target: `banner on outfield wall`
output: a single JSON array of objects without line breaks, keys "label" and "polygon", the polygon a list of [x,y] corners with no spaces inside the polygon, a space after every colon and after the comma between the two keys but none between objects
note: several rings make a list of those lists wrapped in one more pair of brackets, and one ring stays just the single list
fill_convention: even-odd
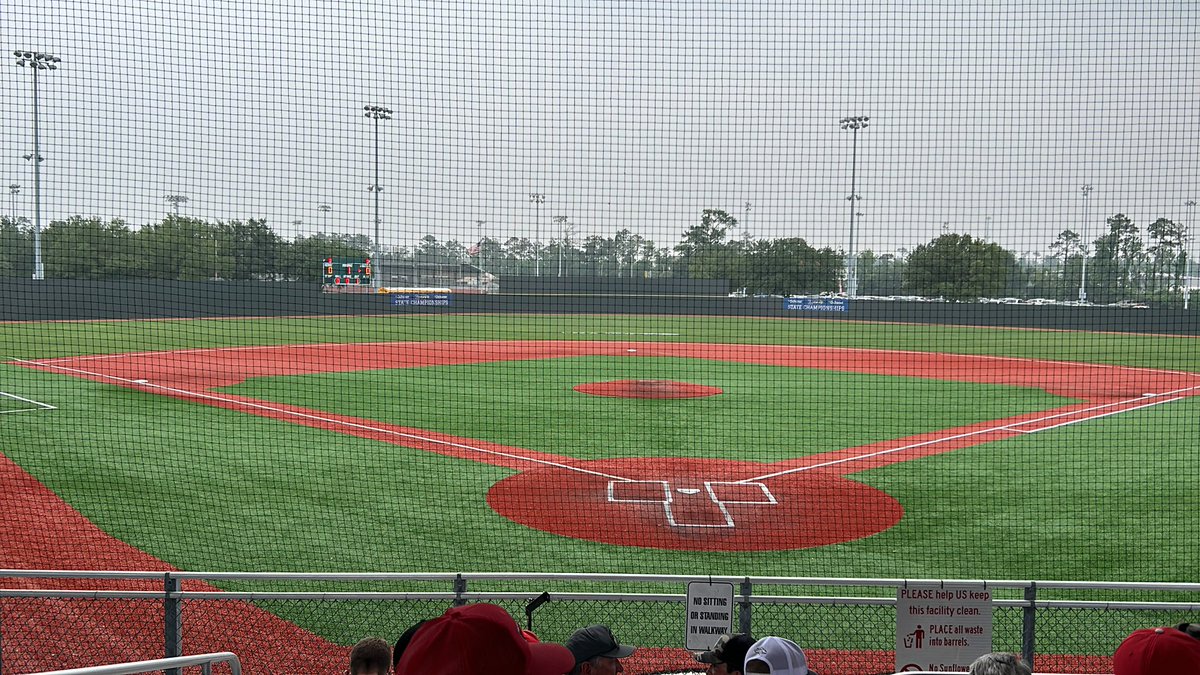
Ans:
[{"label": "banner on outfield wall", "polygon": [[686,649],[694,651],[702,651],[710,649],[722,634],[732,633],[734,601],[733,597],[734,591],[732,583],[689,582],[688,586],[686,606]]},{"label": "banner on outfield wall", "polygon": [[452,303],[452,294],[440,293],[431,294],[427,293],[401,293],[391,295],[391,304],[394,306],[450,306]]},{"label": "banner on outfield wall", "polygon": [[908,584],[897,589],[896,616],[896,671],[967,671],[974,660],[992,650],[992,590],[975,586],[961,586],[937,584]]},{"label": "banner on outfield wall", "polygon": [[837,298],[811,297],[789,297],[784,299],[783,310],[796,311],[841,312],[849,312],[849,300]]}]

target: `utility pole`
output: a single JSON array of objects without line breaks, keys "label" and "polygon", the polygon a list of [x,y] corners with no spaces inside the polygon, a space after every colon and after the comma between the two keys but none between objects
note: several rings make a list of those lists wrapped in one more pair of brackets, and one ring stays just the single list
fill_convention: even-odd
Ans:
[{"label": "utility pole", "polygon": [[40,153],[38,74],[43,70],[56,70],[61,59],[48,53],[17,50],[12,53],[17,57],[17,65],[31,68],[33,79],[33,131],[34,149],[32,153],[25,155],[25,159],[32,161],[34,170],[35,219],[34,224],[34,261],[33,280],[44,280],[45,276],[42,258],[41,243],[41,195],[40,164],[44,159]]},{"label": "utility pole", "polygon": [[843,117],[839,122],[842,129],[852,131],[852,158],[851,191],[847,199],[850,203],[849,242],[847,257],[847,298],[854,298],[857,294],[857,254],[855,248],[855,221],[856,207],[855,202],[862,198],[856,193],[856,178],[857,132],[868,127],[869,117],[863,116]]},{"label": "utility pole", "polygon": [[374,265],[373,286],[377,289],[381,286],[383,274],[382,253],[380,234],[380,227],[379,194],[382,190],[379,178],[379,120],[391,120],[392,110],[382,106],[366,105],[364,116],[374,120],[374,159],[375,181],[367,190],[374,193],[374,246],[373,261]]},{"label": "utility pole", "polygon": [[1083,199],[1084,209],[1084,215],[1080,234],[1082,254],[1081,279],[1078,297],[1078,302],[1085,303],[1087,298],[1086,289],[1087,259],[1088,258],[1087,239],[1086,235],[1088,226],[1089,194],[1094,190],[1093,185],[1086,184],[1081,187],[1081,194]]},{"label": "utility pole", "polygon": [[535,204],[535,220],[534,237],[535,275],[540,277],[540,207],[545,201],[545,195],[542,193],[534,192],[529,194],[529,198],[530,202]]}]

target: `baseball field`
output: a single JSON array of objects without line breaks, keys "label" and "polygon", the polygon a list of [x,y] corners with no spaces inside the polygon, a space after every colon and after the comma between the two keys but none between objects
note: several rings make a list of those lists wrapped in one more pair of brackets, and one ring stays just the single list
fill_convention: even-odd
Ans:
[{"label": "baseball field", "polygon": [[0,567],[44,569],[174,569],[204,571],[522,571],[790,576],[1189,581],[1200,524],[1171,514],[1194,498],[1200,359],[1196,338],[1165,336],[779,319],[639,316],[416,316],[29,323],[0,325],[0,483]]}]

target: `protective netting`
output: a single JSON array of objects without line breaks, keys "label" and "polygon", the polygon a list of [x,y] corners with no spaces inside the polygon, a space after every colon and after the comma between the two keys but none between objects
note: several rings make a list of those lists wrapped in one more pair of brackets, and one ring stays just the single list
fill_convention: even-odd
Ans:
[{"label": "protective netting", "polygon": [[1195,190],[1200,178],[1197,72],[1200,8],[1190,3],[425,3],[132,3],[73,1],[8,6],[0,29],[13,66],[0,71],[10,198],[0,223],[0,514],[0,568],[298,571],[505,570],[789,576],[1188,581],[1200,550],[1200,525],[1195,518],[1200,376]]}]

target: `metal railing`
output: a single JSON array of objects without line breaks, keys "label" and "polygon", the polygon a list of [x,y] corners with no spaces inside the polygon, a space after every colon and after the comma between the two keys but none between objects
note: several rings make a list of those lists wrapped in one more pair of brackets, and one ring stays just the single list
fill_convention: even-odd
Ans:
[{"label": "metal railing", "polygon": [[211,675],[213,665],[220,663],[228,664],[231,675],[241,675],[241,665],[237,655],[227,652],[215,653],[181,657],[149,660],[126,663],[86,667],[65,670],[45,671],[29,675],[132,675],[199,666],[203,675]]},{"label": "metal railing", "polygon": [[897,591],[913,583],[981,587],[993,592],[994,649],[1017,652],[1044,671],[1110,673],[1112,650],[1134,629],[1193,620],[1200,612],[1200,584],[1060,581],[877,579],[542,573],[402,573],[384,574],[133,572],[0,570],[0,675],[41,667],[35,659],[63,642],[82,643],[78,637],[102,624],[106,641],[91,651],[50,662],[51,666],[182,656],[184,651],[234,651],[250,673],[343,672],[349,646],[365,635],[396,636],[414,622],[436,616],[452,605],[487,601],[502,605],[545,640],[563,642],[573,629],[596,622],[610,624],[623,639],[649,655],[629,671],[680,670],[695,663],[683,648],[687,583],[697,581],[731,583],[735,590],[735,629],[757,635],[779,635],[797,640],[810,654],[817,672],[882,675],[893,671]]}]

